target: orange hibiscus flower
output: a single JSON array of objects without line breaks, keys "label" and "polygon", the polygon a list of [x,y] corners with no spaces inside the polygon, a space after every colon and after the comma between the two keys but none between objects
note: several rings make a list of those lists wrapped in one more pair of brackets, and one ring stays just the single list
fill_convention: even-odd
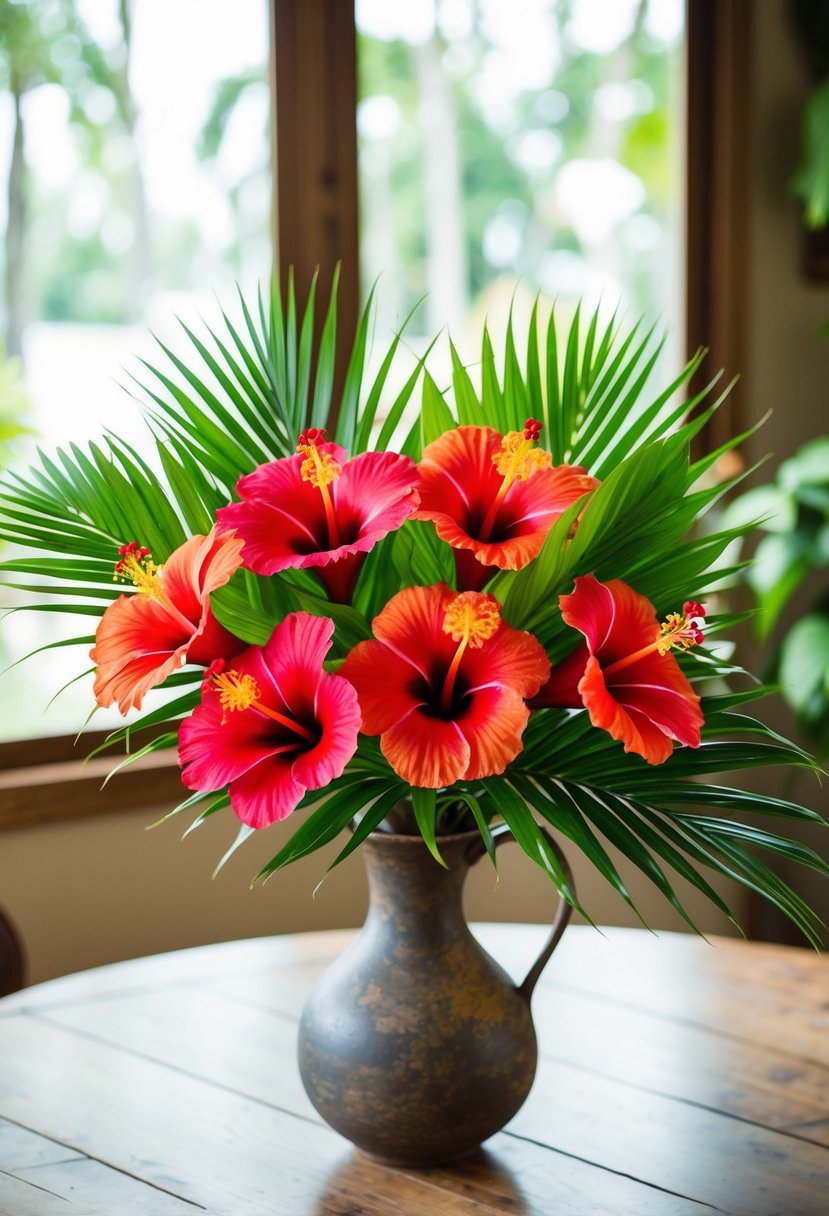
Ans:
[{"label": "orange hibiscus flower", "polygon": [[536,445],[542,424],[529,418],[524,429],[503,435],[487,426],[461,426],[444,434],[425,448],[419,468],[420,505],[411,517],[433,521],[438,535],[454,548],[459,587],[478,590],[498,569],[517,570],[536,558],[549,531],[566,509],[600,483],[579,466],[551,467],[551,455]]},{"label": "orange hibiscus flower", "polygon": [[703,640],[701,628],[705,613],[701,605],[691,600],[684,605],[682,614],[672,613],[660,627],[653,604],[621,580],[600,583],[592,574],[576,578],[574,593],[559,598],[563,620],[586,637],[574,653],[553,669],[551,677],[532,702],[532,707],[586,707],[593,724],[624,744],[624,751],[638,754],[651,764],[663,763],[672,754],[674,741],[697,748],[703,721],[698,698],[670,650],[690,648]]},{"label": "orange hibiscus flower", "polygon": [[380,735],[381,750],[396,773],[414,787],[441,788],[461,779],[477,779],[502,772],[522,748],[521,738],[530,713],[524,699],[536,693],[549,673],[549,662],[542,646],[531,634],[513,629],[501,619],[499,602],[490,596],[475,592],[455,593],[442,583],[429,587],[409,587],[393,597],[372,623],[376,640],[361,642],[349,654],[339,672],[356,687],[365,734]]},{"label": "orange hibiscus flower", "polygon": [[186,663],[208,666],[218,657],[231,658],[246,645],[217,622],[210,606],[209,593],[226,584],[241,562],[242,541],[215,526],[207,536],[196,535],[179,547],[162,566],[154,564],[149,550],[133,542],[121,547],[114,577],[135,584],[136,592],[120,596],[103,614],[90,655],[97,666],[93,691],[99,706],[108,707],[116,702],[121,713],[140,708],[146,692]]}]

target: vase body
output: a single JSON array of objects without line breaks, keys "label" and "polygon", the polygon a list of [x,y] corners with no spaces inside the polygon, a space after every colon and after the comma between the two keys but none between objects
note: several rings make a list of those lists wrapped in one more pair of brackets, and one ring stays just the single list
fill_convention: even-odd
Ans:
[{"label": "vase body", "polygon": [[375,832],[361,847],[368,871],[370,898],[367,920],[357,939],[323,976],[308,1000],[299,1029],[300,1074],[310,1099],[324,1119],[366,1153],[388,1163],[412,1166],[438,1164],[465,1156],[507,1123],[527,1098],[536,1071],[537,1049],[528,996],[476,942],[463,919],[462,890],[469,866],[483,851],[478,832],[440,839],[446,870],[434,860],[420,837]]}]

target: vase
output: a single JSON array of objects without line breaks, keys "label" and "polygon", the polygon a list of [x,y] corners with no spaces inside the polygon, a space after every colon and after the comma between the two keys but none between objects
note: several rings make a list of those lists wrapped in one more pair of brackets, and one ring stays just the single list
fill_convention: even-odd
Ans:
[{"label": "vase", "polygon": [[[375,831],[361,846],[369,881],[369,913],[360,934],[319,980],[305,1006],[299,1029],[299,1067],[307,1095],[322,1118],[369,1156],[387,1164],[421,1167],[454,1161],[470,1153],[512,1119],[529,1094],[537,1065],[537,1045],[530,1005],[533,990],[570,917],[571,906],[561,899],[547,943],[525,979],[518,986],[478,943],[466,925],[461,896],[468,871],[486,852],[478,830],[437,839],[445,868],[434,859],[420,836]],[[492,831],[496,846],[513,838],[505,825]],[[573,887],[567,861],[549,835],[549,842]]]}]

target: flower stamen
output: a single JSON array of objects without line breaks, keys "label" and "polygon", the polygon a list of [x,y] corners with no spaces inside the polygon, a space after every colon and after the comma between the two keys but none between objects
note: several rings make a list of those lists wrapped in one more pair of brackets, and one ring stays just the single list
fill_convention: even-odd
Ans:
[{"label": "flower stamen", "polygon": [[141,595],[164,599],[160,576],[164,566],[153,563],[150,549],[139,545],[136,540],[118,547],[119,559],[114,565],[113,580],[133,584]]},{"label": "flower stamen", "polygon": [[627,667],[636,661],[654,652],[664,657],[672,648],[684,652],[701,643],[705,639],[702,629],[705,619],[705,608],[695,601],[689,601],[684,604],[682,613],[671,612],[659,628],[659,636],[650,644],[604,668],[604,676],[611,675]]},{"label": "flower stamen", "polygon": [[223,713],[222,726],[226,723],[229,713],[252,708],[313,744],[317,742],[316,735],[301,724],[263,704],[261,700],[261,691],[257,682],[252,675],[239,673],[235,669],[212,674],[209,680],[218,694]]},{"label": "flower stamen", "polygon": [[478,539],[484,541],[489,539],[501,506],[510,487],[516,479],[523,481],[539,470],[551,467],[551,454],[535,446],[543,424],[532,418],[528,418],[523,430],[509,432],[504,436],[501,444],[492,457],[492,461],[503,480],[479,530]]},{"label": "flower stamen", "polygon": [[332,499],[328,486],[340,476],[341,467],[330,453],[321,451],[319,445],[325,441],[325,431],[320,428],[309,428],[301,433],[298,438],[297,451],[305,457],[300,466],[301,478],[320,490],[325,510],[331,548],[337,548],[341,543]]},{"label": "flower stamen", "polygon": [[496,633],[501,624],[501,607],[496,599],[478,592],[468,591],[455,596],[445,608],[442,628],[458,645],[444,681],[441,697],[441,711],[448,712],[451,707],[456,679],[462,658],[467,648],[477,649]]}]

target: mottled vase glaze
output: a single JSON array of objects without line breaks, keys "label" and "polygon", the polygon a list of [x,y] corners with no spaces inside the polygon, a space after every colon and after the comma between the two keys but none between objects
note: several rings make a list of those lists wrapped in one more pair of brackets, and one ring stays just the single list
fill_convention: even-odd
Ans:
[{"label": "mottled vase glaze", "polygon": [[[448,1162],[468,1154],[507,1123],[526,1100],[536,1073],[537,1047],[529,1003],[533,987],[569,919],[570,907],[562,901],[546,948],[520,987],[480,946],[467,928],[462,909],[462,891],[468,869],[485,851],[476,831],[440,838],[438,846],[448,868],[438,865],[419,836],[375,832],[361,847],[369,875],[370,905],[367,920],[357,939],[319,981],[305,1007],[299,1031],[299,1067],[306,1090],[317,1111],[333,1127],[370,1156],[392,1165],[423,1166]],[[505,827],[493,833],[497,844],[510,837]],[[550,840],[568,875],[567,862]]]}]

